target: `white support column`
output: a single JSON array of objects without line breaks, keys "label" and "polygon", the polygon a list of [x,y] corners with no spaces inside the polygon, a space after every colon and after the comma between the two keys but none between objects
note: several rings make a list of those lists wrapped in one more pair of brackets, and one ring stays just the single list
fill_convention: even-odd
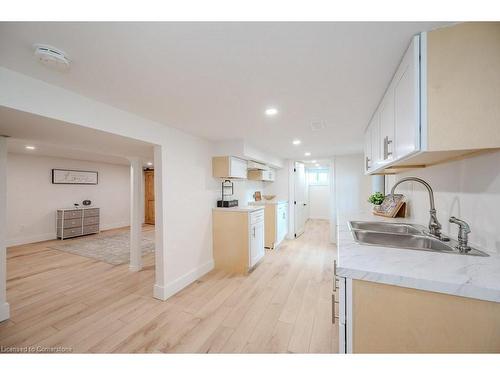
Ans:
[{"label": "white support column", "polygon": [[6,237],[7,233],[6,228],[7,219],[6,221],[7,185],[7,138],[0,136],[0,322],[9,319],[10,315],[10,310],[8,302],[7,304],[6,287],[7,274],[6,267]]},{"label": "white support column", "polygon": [[154,147],[154,164],[155,172],[154,176],[155,206],[155,283],[153,293],[154,297],[161,300],[165,300],[169,297],[169,293],[167,289],[167,260],[166,253],[167,249],[166,244],[166,219],[165,221],[166,205],[165,197],[166,191],[166,151],[164,147],[158,145]]},{"label": "white support column", "polygon": [[141,271],[142,267],[141,236],[142,238],[142,220],[143,212],[141,212],[141,199],[143,199],[141,186],[142,172],[142,164],[140,159],[136,158],[130,158],[130,180],[131,184],[130,195],[131,200],[130,207],[130,262],[129,269],[134,272]]}]

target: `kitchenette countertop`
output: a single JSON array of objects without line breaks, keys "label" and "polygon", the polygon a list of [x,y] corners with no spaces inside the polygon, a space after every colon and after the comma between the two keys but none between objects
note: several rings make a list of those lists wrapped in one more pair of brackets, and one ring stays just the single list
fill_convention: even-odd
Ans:
[{"label": "kitchenette countertop", "polygon": [[393,248],[358,244],[354,239],[348,225],[349,221],[358,220],[363,221],[414,222],[408,219],[400,218],[391,219],[373,215],[369,213],[360,213],[356,214],[340,214],[337,219],[337,240],[338,254],[337,275],[344,277],[405,287],[466,297],[495,302],[500,302],[500,254],[486,250],[490,257],[472,256]]},{"label": "kitchenette countertop", "polygon": [[249,205],[259,206],[270,205],[276,205],[285,203],[289,203],[288,202],[287,200],[263,200],[259,201],[249,202]]},{"label": "kitchenette countertop", "polygon": [[212,209],[215,210],[220,211],[239,212],[251,212],[259,210],[263,210],[265,208],[262,206],[237,206],[235,207],[216,207]]}]

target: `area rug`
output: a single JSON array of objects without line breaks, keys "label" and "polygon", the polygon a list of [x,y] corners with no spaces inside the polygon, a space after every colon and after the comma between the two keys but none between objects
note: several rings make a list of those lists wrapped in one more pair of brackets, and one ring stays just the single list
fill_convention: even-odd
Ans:
[{"label": "area rug", "polygon": [[[82,237],[75,239],[61,241],[57,244],[51,245],[50,248],[94,259],[115,265],[129,263],[130,259],[130,234],[126,232],[124,233],[112,234],[102,233],[95,235]],[[143,255],[154,251],[155,247],[154,235],[154,231],[142,232],[141,247]]]}]

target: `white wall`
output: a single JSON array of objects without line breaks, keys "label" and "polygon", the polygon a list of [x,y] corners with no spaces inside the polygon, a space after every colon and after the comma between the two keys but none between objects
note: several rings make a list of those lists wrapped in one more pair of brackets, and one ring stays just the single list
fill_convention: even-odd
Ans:
[{"label": "white wall", "polygon": [[[234,196],[226,198],[229,199],[238,199],[240,206],[248,205],[248,201],[249,202],[255,201],[253,195],[256,191],[260,191],[264,195],[264,184],[269,184],[269,182],[265,183],[261,181],[243,180],[231,180],[234,184]],[[221,199],[220,183],[221,183],[219,179],[218,182],[219,186],[217,194],[217,200]]]},{"label": "white wall", "polygon": [[371,181],[370,176],[365,176],[363,166],[363,154],[355,154],[351,155],[335,156],[333,165],[334,175],[333,183],[334,197],[332,216],[330,221],[331,235],[332,242],[336,242],[336,231],[335,229],[338,215],[353,212],[365,212],[371,209],[370,204],[366,201],[371,193]]},{"label": "white wall", "polygon": [[[216,206],[216,202],[219,192],[218,181],[212,177],[212,163],[213,147],[211,143],[200,138],[194,137],[178,130],[170,128],[166,140],[165,150],[166,154],[163,179],[165,188],[163,196],[165,205],[164,219],[166,254],[166,276],[167,280],[166,295],[171,295],[213,268],[212,241],[212,208]],[[155,175],[159,168],[155,168]]]},{"label": "white wall", "polygon": [[229,155],[241,158],[245,160],[251,160],[266,164],[274,168],[282,168],[284,165],[284,161],[274,155],[261,150],[253,146],[243,139],[237,139],[233,140],[229,140],[214,142],[214,156],[225,156]]},{"label": "white wall", "polygon": [[358,212],[366,211],[370,209],[370,204],[366,201],[371,193],[371,181],[370,176],[365,176],[363,172],[363,154],[354,154],[356,155],[335,156],[334,169],[335,178],[334,183],[336,207],[337,212],[341,213]]},{"label": "white wall", "polygon": [[211,176],[211,157],[214,151],[210,142],[168,126],[104,104],[70,91],[4,68],[0,66],[0,105],[6,107],[55,119],[152,143],[161,147],[161,168],[155,167],[155,174],[162,182],[156,191],[162,198],[156,206],[156,251],[163,254],[163,264],[156,268],[155,295],[163,300],[213,268],[211,230],[211,209],[215,204],[217,186]]},{"label": "white wall", "polygon": [[309,200],[308,204],[309,208],[309,218],[313,219],[317,219],[330,220],[330,209],[329,205],[330,189],[329,185],[309,185]]},{"label": "white wall", "polygon": [[[116,228],[129,225],[130,217],[130,171],[128,166],[85,161],[9,153],[8,157],[7,192],[7,245],[9,246],[46,240],[56,238],[55,229],[55,211],[59,208],[73,207],[73,203],[80,203],[89,198],[94,206],[100,207],[102,229]],[[59,185],[51,183],[51,168],[99,171],[99,183],[95,185]]]},{"label": "white wall", "polygon": [[[392,186],[399,178],[410,176],[420,177],[429,183],[433,189],[438,219],[443,226],[443,232],[457,238],[457,226],[448,222],[450,216],[455,216],[468,222],[471,227],[470,242],[487,250],[500,252],[500,151],[494,152],[457,161],[445,163],[421,169],[417,169],[393,176],[387,176],[387,182],[386,193],[389,193]],[[396,192],[406,194],[409,200],[409,215],[415,222],[427,225],[429,218],[429,202],[427,190],[418,183],[407,182],[398,186]]]},{"label": "white wall", "polygon": [[289,180],[290,176],[289,165],[289,161],[286,161],[284,167],[276,170],[275,177],[275,181],[271,183],[265,183],[264,188],[264,193],[267,195],[276,195],[275,199],[280,200],[289,200]]},{"label": "white wall", "polygon": [[0,322],[9,318],[10,314],[10,307],[7,301],[6,284],[6,237],[6,230],[7,216],[6,212],[7,202],[6,196],[7,186],[6,182],[7,178],[7,138],[0,136]]}]

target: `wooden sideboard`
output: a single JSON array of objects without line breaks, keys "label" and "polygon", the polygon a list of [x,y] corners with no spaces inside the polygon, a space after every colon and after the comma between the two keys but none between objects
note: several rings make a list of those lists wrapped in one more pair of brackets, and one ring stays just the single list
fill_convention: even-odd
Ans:
[{"label": "wooden sideboard", "polygon": [[99,233],[100,229],[100,209],[95,207],[90,207],[86,208],[78,208],[58,209],[56,215],[56,231],[58,239],[65,239],[85,235]]}]

